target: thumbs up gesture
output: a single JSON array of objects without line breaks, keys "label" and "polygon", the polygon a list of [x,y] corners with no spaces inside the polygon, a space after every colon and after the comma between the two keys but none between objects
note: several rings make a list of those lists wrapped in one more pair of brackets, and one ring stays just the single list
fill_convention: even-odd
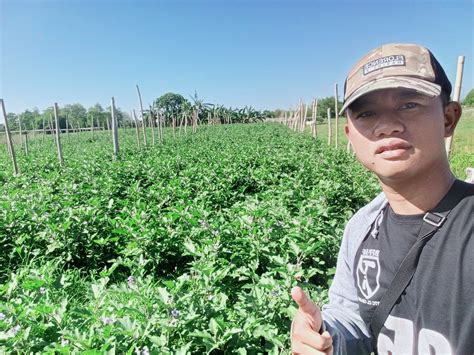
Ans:
[{"label": "thumbs up gesture", "polygon": [[291,338],[292,354],[325,354],[330,355],[333,353],[332,338],[330,334],[325,330],[321,335],[319,331],[320,331],[322,324],[322,317],[319,307],[311,301],[300,287],[294,287],[291,292],[292,297],[298,305],[298,309],[294,317],[291,328]]}]

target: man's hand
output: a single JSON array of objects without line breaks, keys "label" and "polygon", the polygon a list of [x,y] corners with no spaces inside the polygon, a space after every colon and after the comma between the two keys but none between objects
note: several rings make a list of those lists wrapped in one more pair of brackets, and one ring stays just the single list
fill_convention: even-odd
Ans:
[{"label": "man's hand", "polygon": [[292,354],[325,354],[330,355],[333,353],[332,338],[330,334],[325,330],[321,335],[319,332],[322,325],[322,319],[319,307],[311,301],[300,287],[294,287],[291,292],[292,297],[299,307],[292,322],[291,331],[291,338]]}]

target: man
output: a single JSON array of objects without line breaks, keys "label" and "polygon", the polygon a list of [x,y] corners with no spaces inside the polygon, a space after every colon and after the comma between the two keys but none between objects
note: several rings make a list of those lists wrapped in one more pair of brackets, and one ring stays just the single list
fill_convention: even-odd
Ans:
[{"label": "man", "polygon": [[336,273],[329,292],[329,303],[320,310],[299,287],[292,288],[292,296],[299,307],[292,324],[291,335],[292,351],[296,354],[433,354],[474,354],[474,247],[473,228],[474,185],[456,180],[450,169],[444,144],[444,138],[452,135],[461,114],[461,106],[456,102],[450,102],[451,85],[439,63],[427,48],[410,44],[387,44],[370,52],[355,65],[346,79],[343,111],[348,116],[345,131],[359,161],[377,175],[383,192],[371,202],[356,213],[347,224],[338,258]]}]

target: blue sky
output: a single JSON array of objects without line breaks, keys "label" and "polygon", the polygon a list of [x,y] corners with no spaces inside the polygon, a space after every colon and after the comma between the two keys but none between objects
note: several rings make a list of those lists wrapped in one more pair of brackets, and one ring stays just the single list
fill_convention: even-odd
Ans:
[{"label": "blue sky", "polygon": [[376,46],[389,42],[408,42],[422,44],[429,47],[444,67],[454,86],[458,54],[466,56],[462,97],[473,87],[473,6],[471,1],[332,1],[248,0],[128,1],[94,0],[72,1],[42,1],[0,0],[0,61],[0,97],[4,98],[7,112],[18,112],[36,107],[41,110],[57,102],[61,105],[79,102],[87,108],[98,102],[106,107],[113,95],[120,109],[128,111],[139,106],[135,86],[139,83],[145,105],[166,92],[177,92],[188,98],[196,91],[205,101],[235,107],[250,105],[258,109],[290,108],[301,98],[308,101],[315,97],[333,96],[334,83],[338,82],[341,96],[345,75],[357,59]]}]

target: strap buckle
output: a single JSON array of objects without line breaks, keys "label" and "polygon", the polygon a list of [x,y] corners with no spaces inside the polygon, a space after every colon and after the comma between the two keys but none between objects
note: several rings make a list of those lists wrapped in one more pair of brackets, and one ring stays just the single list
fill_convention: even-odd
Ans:
[{"label": "strap buckle", "polygon": [[437,213],[434,213],[428,212],[424,215],[423,220],[427,223],[439,228],[445,221],[446,219],[446,217],[441,214]]}]

